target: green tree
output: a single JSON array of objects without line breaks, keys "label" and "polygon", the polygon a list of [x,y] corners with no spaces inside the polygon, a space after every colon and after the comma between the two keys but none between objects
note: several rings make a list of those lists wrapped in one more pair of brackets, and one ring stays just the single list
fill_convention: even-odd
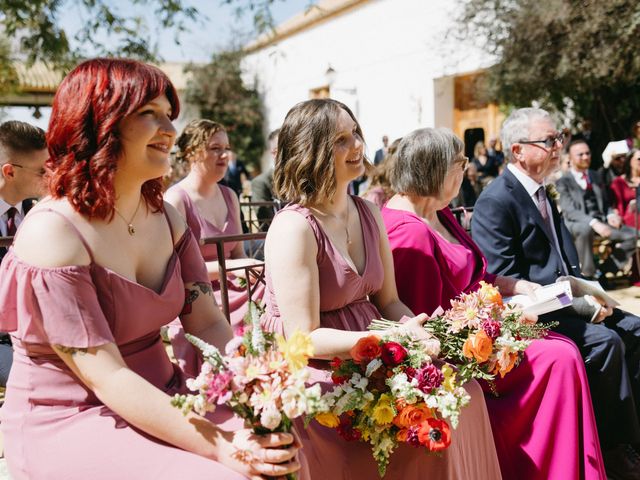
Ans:
[{"label": "green tree", "polygon": [[640,117],[640,89],[637,82],[640,76],[640,4],[637,0],[462,0],[462,9],[456,25],[457,34],[468,40],[484,42],[486,50],[497,57],[497,63],[489,70],[488,81],[489,94],[499,102],[516,106],[525,106],[536,100],[545,108],[563,112],[569,107],[575,112],[577,118],[591,120],[595,137],[596,159],[608,140],[628,137],[630,124]]},{"label": "green tree", "polygon": [[258,165],[264,148],[264,137],[263,132],[264,120],[261,101],[256,88],[247,88],[241,78],[241,62],[243,55],[242,50],[232,50],[214,54],[210,63],[202,66],[189,66],[185,71],[193,73],[186,88],[186,100],[199,108],[200,117],[216,121],[224,125],[227,130],[232,147],[240,159],[249,164]]}]

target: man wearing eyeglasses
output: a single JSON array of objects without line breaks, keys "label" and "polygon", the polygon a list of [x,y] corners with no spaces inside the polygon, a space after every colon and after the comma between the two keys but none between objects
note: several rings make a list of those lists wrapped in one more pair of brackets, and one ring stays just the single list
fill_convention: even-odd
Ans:
[{"label": "man wearing eyeglasses", "polygon": [[591,150],[584,140],[579,139],[571,142],[568,147],[570,162],[570,170],[564,173],[557,183],[557,188],[560,195],[559,202],[566,224],[573,236],[580,260],[583,276],[592,277],[596,275],[596,269],[593,253],[593,246],[595,234],[611,240],[614,246],[612,258],[617,268],[622,269],[626,266],[630,267],[631,257],[635,251],[635,231],[622,223],[620,216],[611,208],[605,186],[599,183],[599,176],[593,171],[589,169],[591,162]]},{"label": "man wearing eyeglasses", "polygon": [[[0,236],[13,236],[27,211],[33,203],[32,199],[42,194],[43,185],[44,163],[48,156],[45,141],[44,130],[24,122],[14,121],[8,121],[0,124]],[[0,253],[0,261],[4,256],[6,249],[1,248]]]},{"label": "man wearing eyeglasses", "polygon": [[[487,258],[490,273],[519,278],[545,285],[554,283],[560,275],[582,276],[577,253],[571,236],[545,184],[545,178],[557,168],[564,139],[549,114],[542,109],[526,108],[514,111],[504,122],[501,135],[504,152],[509,163],[503,174],[492,182],[481,194],[476,203],[472,220],[472,236]],[[605,466],[610,477],[624,479],[640,479],[640,458],[636,450],[640,447],[640,339],[640,318],[621,310],[600,306],[590,297],[575,298],[572,306],[541,316],[539,321],[558,321],[557,332],[567,336],[575,342],[584,358]]]}]

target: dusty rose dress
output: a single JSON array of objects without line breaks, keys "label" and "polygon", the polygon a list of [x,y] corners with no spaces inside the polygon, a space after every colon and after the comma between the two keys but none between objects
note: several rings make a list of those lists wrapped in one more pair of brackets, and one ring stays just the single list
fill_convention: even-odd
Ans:
[{"label": "dusty rose dress", "polygon": [[[379,253],[379,232],[375,219],[364,201],[356,197],[352,197],[358,209],[363,234],[366,257],[364,271],[360,274],[352,269],[333,245],[310,211],[298,205],[287,206],[284,210],[298,212],[306,218],[314,233],[318,244],[317,262],[319,271],[320,293],[320,315],[321,327],[352,331],[364,331],[372,319],[382,317],[367,297],[381,288],[384,272]],[[453,433],[453,442],[441,458],[410,446],[400,446],[392,455],[385,479],[410,480],[424,479],[433,480],[477,479],[497,480],[501,476],[482,390],[476,382],[470,382],[466,387],[472,397],[471,403],[464,409],[459,426]],[[306,430],[299,427],[312,478],[338,480],[342,479],[371,480],[379,478],[369,445],[362,442],[347,442],[337,435],[336,431],[312,422]],[[267,271],[267,293],[265,297],[266,309],[262,324],[269,330],[282,332],[283,326],[269,276]],[[327,370],[313,369],[312,381],[321,383],[327,388],[333,385]]]},{"label": "dusty rose dress", "polygon": [[[160,328],[178,315],[184,305],[184,282],[207,281],[207,276],[196,241],[188,229],[179,241],[167,265],[162,287],[156,292],[95,263],[90,248],[70,221],[91,257],[91,265],[50,268],[34,267],[20,260],[10,249],[0,268],[0,330],[11,332],[14,348],[14,361],[1,414],[6,459],[12,479],[113,479],[142,478],[166,479],[189,478],[235,479],[245,478],[216,462],[169,445],[148,435],[133,427],[107,407],[79,380],[49,346],[55,344],[78,348],[95,347],[109,343],[117,344],[129,368],[169,395],[185,390],[182,372],[170,362],[159,334]],[[212,419],[230,430],[243,424],[228,412],[220,410]],[[122,395],[135,395],[134,391]]]},{"label": "dusty rose dress", "polygon": [[[503,476],[507,479],[535,480],[540,479],[605,479],[605,475],[591,399],[583,361],[575,344],[568,337],[552,332],[544,339],[533,341],[526,351],[520,364],[502,379],[495,381],[499,397],[487,392],[486,400]],[[461,293],[477,290],[480,279],[492,283],[496,277],[486,272],[486,260],[476,245],[456,221],[448,208],[437,213],[441,223],[460,243],[450,243],[413,213],[384,207],[382,213],[393,254],[396,279],[401,300],[415,312],[431,313],[439,306],[449,309],[451,300]]]},{"label": "dusty rose dress", "polygon": [[[218,228],[202,216],[186,191],[178,184],[173,186],[169,190],[179,195],[184,205],[187,223],[197,240],[216,236],[242,234],[242,229],[234,213],[235,205],[233,201],[235,194],[232,190],[224,186],[219,185],[227,207],[227,217],[222,229]],[[188,375],[196,375],[199,368],[198,358],[191,344],[185,339],[181,324],[177,321],[173,321],[169,329],[169,334],[174,354],[179,365]],[[245,287],[241,286],[237,280],[228,280],[227,285],[231,323],[234,329],[241,325],[248,310],[248,295]],[[200,245],[200,250],[205,261],[217,261],[218,257],[216,244]],[[258,302],[262,300],[265,290],[264,285],[258,284],[252,297],[253,301]],[[212,282],[216,302],[220,305],[222,301],[220,284],[217,280]],[[225,258],[229,258],[237,243],[227,242],[224,246]]]}]

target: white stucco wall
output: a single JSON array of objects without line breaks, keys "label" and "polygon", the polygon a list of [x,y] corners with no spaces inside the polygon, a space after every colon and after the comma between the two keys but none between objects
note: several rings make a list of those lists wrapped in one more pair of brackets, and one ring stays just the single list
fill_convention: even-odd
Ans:
[{"label": "white stucco wall", "polygon": [[[268,130],[279,127],[286,113],[295,103],[308,99],[310,90],[327,84],[325,73],[329,65],[336,71],[336,78],[331,91],[331,96],[349,105],[354,111],[363,127],[370,156],[380,146],[382,134],[388,134],[391,140],[419,127],[436,126],[452,126],[453,91],[451,86],[434,80],[455,73],[472,71],[490,65],[490,58],[472,45],[458,45],[444,39],[451,24],[456,2],[451,0],[373,0],[341,15],[318,24],[248,56],[244,64],[247,79],[256,78],[265,105]],[[434,118],[437,109],[440,118]],[[355,93],[344,91],[355,89]]]}]

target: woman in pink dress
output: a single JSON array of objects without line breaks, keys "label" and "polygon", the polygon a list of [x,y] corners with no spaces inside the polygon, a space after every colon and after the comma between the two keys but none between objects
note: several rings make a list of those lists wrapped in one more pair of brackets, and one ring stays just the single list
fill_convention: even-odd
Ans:
[{"label": "woman in pink dress", "polygon": [[176,136],[171,122],[179,112],[178,96],[166,75],[154,67],[130,60],[98,59],[82,63],[63,80],[55,96],[47,138],[50,157],[46,164],[50,196],[38,204],[25,219],[0,270],[0,330],[11,332],[15,353],[1,417],[7,463],[12,479],[216,478],[221,479],[261,478],[258,475],[297,471],[296,448],[279,446],[293,442],[291,435],[256,436],[240,427],[229,411],[220,410],[213,418],[228,429],[193,413],[186,415],[170,404],[172,394],[185,391],[184,378],[168,358],[158,330],[179,314],[185,330],[221,347],[233,334],[217,307],[196,241],[176,210],[162,202],[160,178],[168,168],[168,155]]},{"label": "woman in pink dress", "polygon": [[612,202],[613,206],[618,210],[619,215],[623,218],[623,222],[627,225],[636,228],[640,227],[640,220],[637,218],[638,214],[636,198],[637,198],[636,192],[640,185],[640,149],[633,149],[627,153],[625,160],[623,174],[613,179],[610,188],[613,195]]},{"label": "woman in pink dress", "polygon": [[[223,126],[215,122],[207,120],[195,120],[190,122],[177,140],[178,158],[189,164],[189,172],[185,178],[170,188],[165,194],[165,200],[176,208],[183,216],[196,239],[201,240],[210,237],[241,234],[240,209],[238,199],[233,190],[217,183],[225,176],[231,150],[227,134]],[[236,329],[241,326],[249,305],[249,297],[246,287],[240,283],[240,277],[245,278],[245,270],[236,270],[229,273],[227,284],[230,318],[232,326]],[[169,334],[174,354],[181,368],[190,376],[196,375],[200,366],[196,350],[186,339],[180,323],[176,319],[169,327]],[[213,244],[199,246],[206,263],[209,278],[212,283],[214,295],[219,305],[222,301],[219,277],[217,245]],[[228,242],[223,245],[227,269],[255,265],[260,261],[246,257],[242,242]],[[260,303],[264,294],[264,284],[253,285],[252,301]],[[254,282],[250,275],[249,281]]]},{"label": "woman in pink dress", "polygon": [[[447,205],[458,193],[468,159],[463,157],[463,143],[449,131],[442,129],[422,129],[405,136],[399,147],[395,165],[391,173],[391,187],[398,193],[389,200],[382,213],[393,255],[395,274],[401,300],[414,311],[431,313],[439,306],[449,309],[451,300],[461,293],[477,290],[481,280],[497,285],[504,295],[531,292],[537,285],[526,281],[491,275],[486,270],[486,261],[478,248],[456,221]],[[576,347],[567,337],[551,332],[545,339],[533,341],[519,366],[495,382],[499,395],[487,394],[486,399],[503,477],[507,479],[605,479],[605,475],[584,364]]]},{"label": "woman in pink dress", "polygon": [[[312,380],[327,388],[332,384],[327,368],[329,359],[348,356],[350,350],[358,340],[370,334],[366,329],[373,318],[397,319],[414,314],[398,299],[393,273],[392,259],[379,211],[375,206],[357,197],[347,194],[349,182],[363,174],[364,144],[361,129],[349,108],[335,100],[323,99],[300,103],[290,110],[280,131],[274,179],[274,187],[278,197],[291,203],[276,215],[268,233],[265,250],[267,279],[266,310],[263,321],[266,328],[288,334],[298,330],[309,332],[314,346],[315,356]],[[482,392],[476,381],[466,385],[472,397],[471,404],[463,409],[460,424],[453,434],[453,442],[440,458],[402,444],[391,457],[385,478],[410,480],[425,479],[500,479],[500,473]],[[334,430],[312,422],[306,430],[300,430],[306,458],[309,462],[312,479],[378,479],[377,468],[369,445],[363,442],[346,442]],[[410,319],[399,328],[425,338],[425,331],[421,325],[427,317],[423,315]]]}]

